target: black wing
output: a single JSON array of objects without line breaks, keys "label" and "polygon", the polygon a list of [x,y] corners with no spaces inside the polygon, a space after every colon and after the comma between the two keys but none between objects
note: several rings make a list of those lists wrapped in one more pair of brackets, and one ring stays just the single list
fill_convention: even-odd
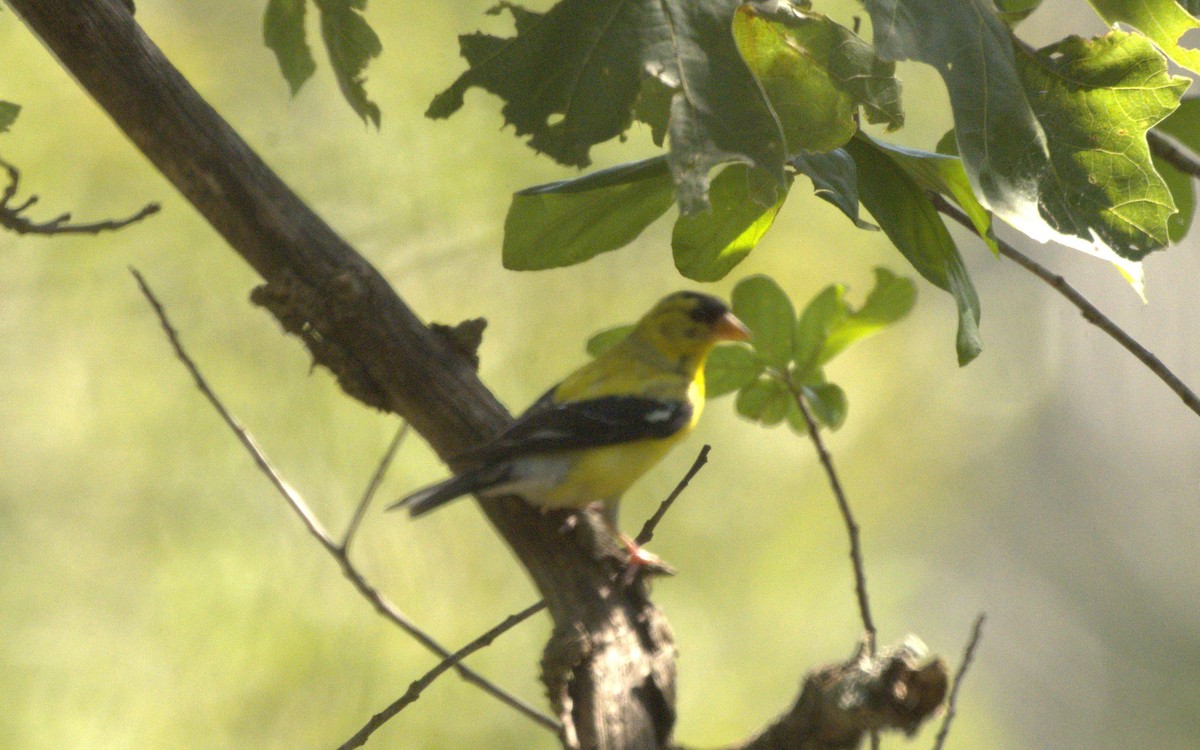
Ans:
[{"label": "black wing", "polygon": [[576,402],[554,403],[548,392],[518,418],[510,428],[493,440],[455,457],[466,462],[489,462],[521,456],[555,451],[595,447],[645,439],[667,438],[690,424],[693,413],[692,405],[685,401],[672,401],[630,396],[610,396]]}]

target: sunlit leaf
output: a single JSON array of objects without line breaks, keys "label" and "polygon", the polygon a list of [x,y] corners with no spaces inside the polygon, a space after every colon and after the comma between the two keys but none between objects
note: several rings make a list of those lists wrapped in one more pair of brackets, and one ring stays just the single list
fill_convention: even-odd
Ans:
[{"label": "sunlit leaf", "polygon": [[307,0],[268,0],[263,22],[264,43],[274,52],[281,71],[293,97],[316,70],[316,65],[307,42],[304,23]]},{"label": "sunlit leaf", "polygon": [[958,329],[956,347],[959,364],[965,365],[976,357],[982,348],[978,327],[980,312],[978,297],[953,240],[921,186],[887,154],[867,140],[855,138],[846,147],[859,166],[859,191],[862,202],[894,244],[924,278],[953,295],[958,309]]},{"label": "sunlit leaf", "polygon": [[736,411],[743,416],[768,426],[776,425],[785,418],[793,398],[786,385],[774,378],[762,378],[751,383],[740,390],[736,398]]},{"label": "sunlit leaf", "polygon": [[674,187],[664,156],[603,170],[575,179],[529,188],[515,194],[506,217],[502,254],[504,267],[514,270],[538,270],[575,264],[628,244],[669,208],[673,201]]},{"label": "sunlit leaf", "polygon": [[792,355],[795,318],[794,309],[788,296],[773,279],[760,275],[745,278],[737,284],[731,295],[733,313],[751,330],[750,344],[766,363],[780,369],[785,369]]},{"label": "sunlit leaf", "polygon": [[742,388],[755,380],[763,373],[765,366],[763,362],[754,352],[744,345],[735,344],[716,347],[710,354],[704,370],[707,398],[715,398]]},{"label": "sunlit leaf", "polygon": [[726,167],[712,182],[710,188],[710,209],[689,215],[681,215],[675,223],[671,243],[676,267],[683,276],[696,281],[715,281],[722,278],[748,255],[772,224],[787,195],[787,191],[781,191],[774,205],[764,206],[753,199],[749,181],[760,173],[740,163]]},{"label": "sunlit leaf", "polygon": [[857,113],[862,106],[868,122],[886,123],[891,130],[903,124],[899,82],[894,75],[894,64],[879,60],[872,47],[850,30],[823,15],[780,2],[772,6],[741,5],[734,14],[733,35],[743,58],[763,87],[781,123],[789,153],[801,150],[824,151],[843,145],[858,130]]},{"label": "sunlit leaf", "polygon": [[1200,153],[1200,97],[1190,97],[1181,100],[1176,110],[1155,126],[1155,130],[1160,130],[1178,141],[1195,153]]},{"label": "sunlit leaf", "polygon": [[314,0],[320,12],[321,31],[340,90],[355,112],[361,117],[379,127],[381,116],[379,106],[368,98],[364,87],[366,78],[364,72],[368,63],[382,52],[382,42],[360,13],[366,8],[366,0]]},{"label": "sunlit leaf", "polygon": [[1135,261],[1168,243],[1167,220],[1175,210],[1168,188],[1153,170],[1144,132],[1171,113],[1189,82],[1185,78],[1168,76],[1164,60],[1142,36],[1115,31],[1091,40],[1071,37],[1035,53],[1019,55],[1021,76],[1029,90],[1041,92],[1030,100],[1046,132],[1052,168],[1043,175],[1039,184],[1041,213],[1057,233],[1078,237],[1095,236],[1122,257]]},{"label": "sunlit leaf", "polygon": [[1175,0],[1089,0],[1100,16],[1110,25],[1121,23],[1134,27],[1145,34],[1167,55],[1178,64],[1195,72],[1200,72],[1200,50],[1185,48],[1178,43],[1187,32],[1200,26],[1200,22]]}]

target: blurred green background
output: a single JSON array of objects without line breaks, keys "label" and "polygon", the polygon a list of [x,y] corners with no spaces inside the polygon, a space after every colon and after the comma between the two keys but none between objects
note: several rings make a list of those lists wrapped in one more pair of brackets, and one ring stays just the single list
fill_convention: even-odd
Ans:
[{"label": "blurred green background", "polygon": [[[136,227],[97,238],[0,237],[0,746],[5,748],[326,748],[340,744],[436,660],[376,615],[342,578],[189,382],[127,270],[136,265],[156,290],[215,388],[328,526],[339,534],[398,422],[354,403],[246,296],[258,280],[122,136],[9,11],[0,15],[0,97],[25,106],[13,131],[0,137],[0,154],[23,169],[23,190],[41,195],[34,218],[71,210],[80,221],[125,215],[156,199],[164,212]],[[977,611],[990,616],[948,748],[1171,748],[1194,746],[1200,724],[1200,423],[1167,389],[1039,282],[963,237],[965,255],[983,299],[985,354],[965,370],[955,367],[953,302],[923,282],[915,315],[837,360],[828,373],[849,392],[850,420],[828,440],[862,527],[871,595],[885,642],[913,633],[955,663]],[[505,272],[498,263],[503,217],[512,190],[572,174],[534,154],[503,128],[497,100],[475,91],[451,121],[425,120],[424,106],[462,70],[455,34],[507,26],[481,14],[493,1],[373,3],[368,15],[386,50],[369,71],[368,91],[384,110],[382,130],[366,129],[341,100],[326,64],[293,101],[261,40],[262,0],[139,0],[138,20],[196,87],[309,203],[381,270],[425,319],[448,322],[487,316],[481,376],[514,411],[584,359],[583,341],[597,329],[633,319],[662,294],[687,285],[672,268],[665,221],[630,247],[576,268],[533,274]],[[847,657],[859,634],[844,530],[810,445],[782,429],[768,432],[736,418],[729,399],[713,403],[696,435],[626,497],[623,522],[634,529],[678,480],[705,441],[715,445],[710,462],[660,528],[653,549],[681,570],[654,591],[679,639],[679,740],[707,747],[742,739],[788,706],[807,667]],[[453,649],[537,598],[521,569],[468,501],[416,523],[373,509],[354,549],[361,568],[405,611]],[[712,292],[726,294],[740,277],[769,272],[802,304],[827,283],[845,281],[860,302],[877,264],[914,276],[881,235],[861,232],[799,186],[761,247]],[[1112,268],[1056,246],[1026,249],[1063,273],[1193,385],[1200,386],[1196,293],[1200,268],[1195,239],[1147,261],[1149,305],[1144,307]],[[384,729],[369,748],[556,748],[551,735],[450,675]],[[549,627],[544,617],[522,626],[470,660],[472,666],[541,706],[537,664]],[[910,124],[895,140],[929,148],[950,124],[941,82],[927,68],[903,66]],[[1049,2],[1022,29],[1035,44],[1101,29],[1080,0]],[[445,472],[415,436],[404,445],[382,495],[389,500]],[[649,134],[636,126],[628,143],[596,149],[598,167],[650,154]],[[859,6],[839,4],[832,12],[846,20]]]}]

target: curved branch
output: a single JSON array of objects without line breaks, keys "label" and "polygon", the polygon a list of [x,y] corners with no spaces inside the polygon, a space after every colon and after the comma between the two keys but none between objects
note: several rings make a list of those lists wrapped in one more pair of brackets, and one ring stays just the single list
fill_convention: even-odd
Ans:
[{"label": "curved branch", "polygon": [[[1200,416],[1200,398],[1156,356],[1104,314],[1060,275],[1054,273],[1019,251],[1007,242],[997,238],[996,244],[1001,254],[1020,265],[1050,286],[1079,310],[1084,319],[1106,333],[1141,362],[1173,391],[1189,409]],[[936,209],[978,236],[978,231],[965,213],[939,194],[934,193],[929,196]]]},{"label": "curved branch", "polygon": [[69,223],[73,216],[69,213],[64,213],[48,221],[36,222],[21,215],[38,201],[38,196],[33,195],[14,207],[9,203],[19,190],[20,172],[16,167],[0,159],[0,168],[6,172],[9,182],[0,194],[0,226],[21,235],[27,234],[48,236],[68,234],[98,234],[105,231],[115,231],[131,225],[159,212],[161,208],[160,204],[153,202],[148,204],[134,214],[122,219],[113,219],[84,223]]},{"label": "curved branch", "polygon": [[[266,282],[252,297],[307,343],[317,362],[332,371],[345,391],[362,402],[403,416],[446,459],[503,429],[511,417],[476,376],[468,355],[420,321],[378,272],[293,193],[199,95],[144,34],[122,0],[8,0],[15,11],[134,143]],[[674,647],[669,628],[640,583],[614,590],[611,584],[620,565],[597,517],[590,515],[570,534],[560,533],[559,518],[542,514],[513,497],[480,501],[485,515],[515,553],[546,600],[556,628],[543,660],[544,678],[567,737],[588,748],[653,747],[666,741],[674,722]]]}]

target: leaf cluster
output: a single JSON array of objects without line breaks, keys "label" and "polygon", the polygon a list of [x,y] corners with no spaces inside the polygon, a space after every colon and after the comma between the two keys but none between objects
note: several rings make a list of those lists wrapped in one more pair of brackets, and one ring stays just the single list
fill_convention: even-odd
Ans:
[{"label": "leaf cluster", "polygon": [[[875,334],[906,316],[915,304],[916,290],[912,281],[883,268],[875,268],[875,285],[857,310],[846,299],[846,286],[839,284],[830,285],[817,294],[798,316],[787,294],[774,280],[760,274],[741,280],[732,293],[732,310],[752,332],[750,342],[717,346],[709,356],[704,373],[707,395],[710,399],[736,392],[736,410],[747,419],[772,427],[785,421],[800,434],[808,431],[798,403],[802,399],[811,406],[816,419],[833,430],[844,424],[848,406],[844,390],[826,378],[824,367],[853,344]],[[596,357],[628,335],[632,325],[622,325],[596,334],[587,343],[588,353]]]}]

